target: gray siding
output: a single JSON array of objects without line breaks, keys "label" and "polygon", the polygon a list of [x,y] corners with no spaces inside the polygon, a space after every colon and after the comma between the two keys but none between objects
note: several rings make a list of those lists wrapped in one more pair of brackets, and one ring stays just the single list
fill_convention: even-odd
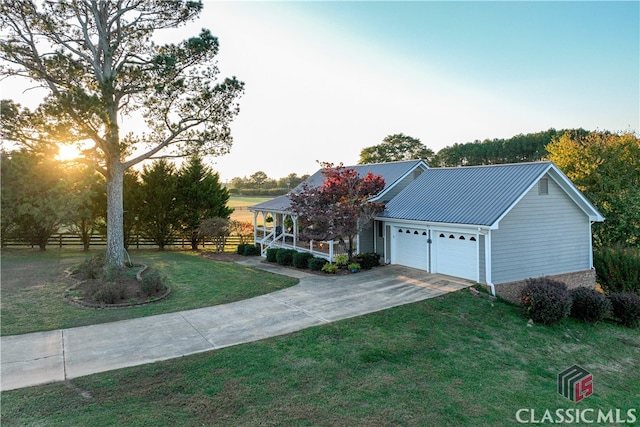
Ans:
[{"label": "gray siding", "polygon": [[373,226],[374,220],[370,225],[362,230],[359,235],[359,246],[360,244],[359,251],[361,253],[370,252],[374,252],[374,228]]},{"label": "gray siding", "polygon": [[548,195],[539,195],[537,183],[500,222],[499,229],[492,231],[492,282],[497,284],[550,275],[586,270],[590,268],[590,222],[588,217],[551,178],[548,178]]},{"label": "gray siding", "polygon": [[479,283],[486,284],[486,271],[485,248],[485,241],[486,237],[483,235],[479,235],[478,244],[479,253],[478,251],[479,261],[478,265],[479,267]]}]

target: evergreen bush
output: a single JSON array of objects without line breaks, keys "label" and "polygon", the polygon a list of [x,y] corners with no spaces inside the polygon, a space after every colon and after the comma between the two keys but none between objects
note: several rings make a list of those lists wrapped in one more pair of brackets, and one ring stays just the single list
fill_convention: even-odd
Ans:
[{"label": "evergreen bush", "polygon": [[580,287],[569,290],[572,302],[570,316],[589,323],[595,323],[607,317],[611,311],[611,302],[602,294],[593,289],[585,287]]},{"label": "evergreen bush", "polygon": [[315,271],[321,271],[324,265],[328,263],[326,259],[318,257],[313,257],[309,259],[308,260],[308,266],[310,270]]},{"label": "evergreen bush", "polygon": [[549,325],[559,322],[569,315],[571,308],[571,298],[566,285],[561,282],[546,278],[539,278],[535,279],[528,279],[525,286],[521,292],[521,304],[526,315],[531,318],[534,322]]},{"label": "evergreen bush", "polygon": [[296,252],[293,256],[292,263],[294,267],[302,269],[306,269],[309,268],[309,259],[313,257],[312,253],[306,252]]},{"label": "evergreen bush", "polygon": [[244,247],[243,255],[246,256],[255,256],[260,255],[260,249],[257,245],[253,244],[245,244]]},{"label": "evergreen bush", "polygon": [[358,254],[354,257],[354,261],[360,264],[362,269],[367,270],[380,265],[379,259],[379,255],[375,253],[362,253]]},{"label": "evergreen bush", "polygon": [[297,251],[290,249],[281,249],[277,252],[276,256],[276,260],[279,265],[286,266],[291,266],[293,262],[293,257],[294,255]]},{"label": "evergreen bush", "polygon": [[277,262],[277,254],[280,249],[278,248],[268,248],[266,252],[266,258],[267,262]]},{"label": "evergreen bush", "polygon": [[636,327],[640,326],[640,297],[638,294],[630,292],[621,292],[612,294],[608,297],[611,302],[613,315],[624,325],[628,327]]},{"label": "evergreen bush", "polygon": [[597,280],[607,294],[623,292],[634,292],[640,294],[640,249],[618,246],[612,247],[603,247],[594,252],[594,265],[596,270]]}]

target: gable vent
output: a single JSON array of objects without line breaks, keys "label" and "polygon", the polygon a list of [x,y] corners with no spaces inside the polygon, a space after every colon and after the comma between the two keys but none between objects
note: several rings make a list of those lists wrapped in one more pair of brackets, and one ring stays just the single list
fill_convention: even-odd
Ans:
[{"label": "gable vent", "polygon": [[538,191],[539,195],[548,195],[548,178],[541,178],[538,184]]}]

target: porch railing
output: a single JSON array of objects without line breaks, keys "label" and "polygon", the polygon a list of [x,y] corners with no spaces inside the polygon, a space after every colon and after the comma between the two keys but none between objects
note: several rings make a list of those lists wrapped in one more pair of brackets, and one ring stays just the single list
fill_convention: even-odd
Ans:
[{"label": "porch railing", "polygon": [[339,254],[346,254],[347,252],[344,244],[337,241],[302,241],[296,240],[292,234],[282,233],[276,237],[274,229],[270,233],[266,233],[263,237],[256,233],[256,243],[260,243],[261,252],[262,256],[266,256],[267,249],[272,248],[279,248],[294,249],[301,252],[308,252],[318,257],[324,258],[332,262],[334,257]]}]

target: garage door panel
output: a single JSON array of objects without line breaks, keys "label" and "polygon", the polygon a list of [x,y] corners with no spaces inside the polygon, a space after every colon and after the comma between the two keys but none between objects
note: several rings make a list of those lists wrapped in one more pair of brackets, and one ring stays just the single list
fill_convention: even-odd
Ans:
[{"label": "garage door panel", "polygon": [[426,229],[409,228],[401,227],[394,227],[395,257],[394,263],[418,269],[428,270],[428,234]]},{"label": "garage door panel", "polygon": [[477,280],[478,270],[478,244],[476,235],[441,231],[436,231],[436,257],[435,255],[436,272],[443,274],[464,278],[472,280]]}]

